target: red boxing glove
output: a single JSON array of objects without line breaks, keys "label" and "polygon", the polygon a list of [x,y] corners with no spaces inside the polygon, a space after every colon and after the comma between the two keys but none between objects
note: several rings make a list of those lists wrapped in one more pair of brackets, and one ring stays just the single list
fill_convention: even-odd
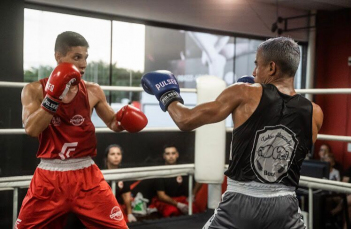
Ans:
[{"label": "red boxing glove", "polygon": [[147,125],[148,121],[148,120],[144,113],[142,112],[138,109],[134,107],[129,105],[124,105],[116,114],[116,118],[117,126],[119,126],[131,133],[139,132],[140,131]]},{"label": "red boxing glove", "polygon": [[41,106],[43,109],[51,113],[55,113],[57,110],[59,105],[63,98],[67,93],[71,85],[78,85],[81,79],[81,75],[77,67],[70,63],[65,62],[58,65],[53,71],[50,76],[48,80],[45,88],[46,96],[43,100]]}]

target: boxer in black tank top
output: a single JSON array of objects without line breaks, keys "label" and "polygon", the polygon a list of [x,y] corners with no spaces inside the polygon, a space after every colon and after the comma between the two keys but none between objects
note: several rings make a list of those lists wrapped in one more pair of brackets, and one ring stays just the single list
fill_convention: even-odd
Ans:
[{"label": "boxer in black tank top", "polygon": [[253,72],[254,80],[253,84],[245,83],[236,83],[225,89],[214,101],[202,104],[190,109],[177,100],[172,101],[166,108],[174,121],[181,130],[188,131],[204,125],[221,121],[232,115],[234,126],[231,148],[229,168],[225,173],[228,177],[228,186],[215,213],[204,226],[205,229],[210,228],[305,228],[300,214],[297,200],[295,196],[295,190],[299,181],[301,164],[312,145],[316,140],[323,121],[323,113],[319,106],[311,102],[295,92],[294,87],[294,77],[300,61],[300,52],[298,44],[290,38],[279,37],[270,39],[260,44],[257,50],[255,62],[256,66]]},{"label": "boxer in black tank top", "polygon": [[312,146],[312,111],[313,107],[311,102],[302,96],[297,94],[291,96],[280,93],[278,89],[272,84],[262,84],[263,91],[261,99],[257,108],[247,121],[239,127],[233,130],[229,168],[225,173],[229,178],[239,181],[255,181],[265,183],[281,183],[289,186],[293,186],[297,187],[299,178],[299,172],[301,164]]}]

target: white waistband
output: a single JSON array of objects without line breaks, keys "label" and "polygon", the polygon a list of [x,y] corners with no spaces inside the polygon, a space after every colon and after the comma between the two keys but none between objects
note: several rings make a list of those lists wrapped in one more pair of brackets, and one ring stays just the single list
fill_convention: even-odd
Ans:
[{"label": "white waistband", "polygon": [[44,159],[42,158],[38,166],[38,168],[45,169],[43,170],[58,171],[68,171],[77,170],[81,169],[86,168],[94,164],[95,164],[91,157],[87,156],[88,157],[76,158],[68,159],[64,160],[58,159]]},{"label": "white waistband", "polygon": [[255,197],[272,197],[285,196],[289,195],[296,196],[295,191],[295,187],[291,187],[281,184],[269,184],[261,183],[253,181],[249,182],[241,182],[228,178],[227,183],[227,192],[234,192],[238,193]]}]

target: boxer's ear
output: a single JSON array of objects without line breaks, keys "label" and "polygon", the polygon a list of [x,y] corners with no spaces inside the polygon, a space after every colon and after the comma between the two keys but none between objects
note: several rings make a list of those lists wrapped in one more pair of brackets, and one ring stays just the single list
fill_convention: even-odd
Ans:
[{"label": "boxer's ear", "polygon": [[277,66],[275,62],[271,61],[269,64],[269,75],[272,76],[276,74],[277,70]]},{"label": "boxer's ear", "polygon": [[62,53],[58,51],[57,50],[54,54],[55,59],[57,63],[58,64],[62,63],[61,62]]}]

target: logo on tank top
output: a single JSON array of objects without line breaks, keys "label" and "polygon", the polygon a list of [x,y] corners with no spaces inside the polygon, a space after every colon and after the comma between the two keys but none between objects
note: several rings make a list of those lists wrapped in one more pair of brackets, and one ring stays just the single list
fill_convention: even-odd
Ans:
[{"label": "logo on tank top", "polygon": [[179,184],[183,182],[183,180],[182,176],[177,176],[176,181],[178,182],[176,183],[180,183]]},{"label": "logo on tank top", "polygon": [[75,151],[78,144],[78,142],[73,142],[71,143],[64,143],[62,147],[61,152],[60,151],[59,155],[62,160],[64,160],[70,157],[70,152]]},{"label": "logo on tank top", "polygon": [[56,116],[53,116],[52,120],[51,121],[52,125],[56,126],[60,126],[61,122],[61,121],[60,117]]},{"label": "logo on tank top", "polygon": [[279,182],[286,176],[291,164],[292,160],[294,159],[296,150],[298,143],[295,133],[283,125],[279,125],[272,127],[266,127],[262,130],[257,131],[253,147],[251,154],[251,167],[255,173],[257,178],[261,181],[266,183],[270,183]]},{"label": "logo on tank top", "polygon": [[121,190],[124,186],[124,185],[123,181],[119,181],[118,184],[118,186]]},{"label": "logo on tank top", "polygon": [[18,225],[23,221],[21,219],[17,219],[15,224],[14,229],[18,229]]},{"label": "logo on tank top", "polygon": [[79,126],[84,122],[85,118],[83,118],[83,116],[78,114],[74,116],[70,119],[70,123],[75,126]]},{"label": "logo on tank top", "polygon": [[110,218],[115,220],[119,221],[123,219],[123,215],[119,206],[114,206],[116,207],[113,207],[111,211]]}]

